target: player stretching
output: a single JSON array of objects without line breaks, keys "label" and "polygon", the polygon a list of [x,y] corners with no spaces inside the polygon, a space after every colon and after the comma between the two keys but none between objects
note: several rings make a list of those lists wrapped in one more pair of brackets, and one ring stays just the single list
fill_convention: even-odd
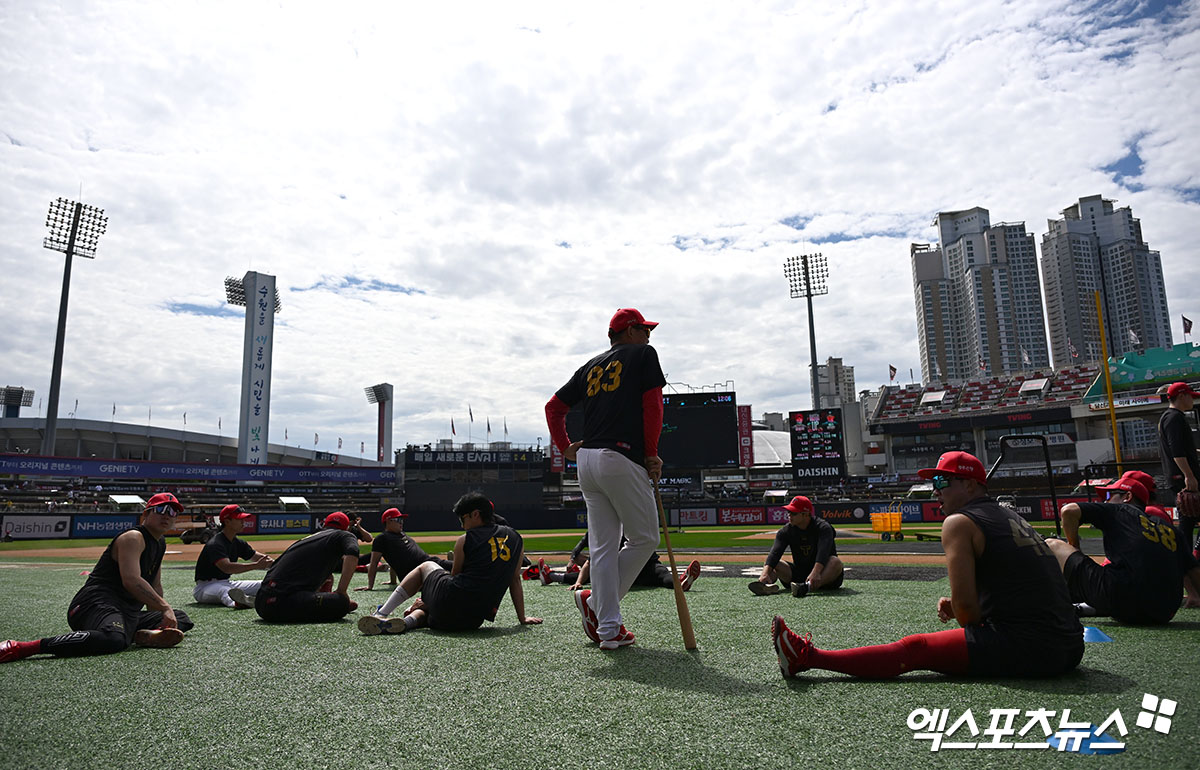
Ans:
[{"label": "player stretching", "polygon": [[[836,554],[835,531],[829,523],[816,516],[812,502],[806,496],[796,496],[783,508],[789,513],[789,523],[778,530],[772,547],[767,556],[759,579],[749,584],[749,588],[756,596],[777,593],[780,589],[775,584],[776,578],[796,597],[804,597],[812,590],[841,588],[844,577],[844,566]],[[794,562],[787,562],[781,558],[789,547]]]},{"label": "player stretching", "polygon": [[[585,363],[545,406],[551,439],[566,458],[577,461],[580,486],[587,508],[593,590],[577,591],[574,598],[582,617],[585,634],[606,651],[634,643],[634,635],[623,627],[619,604],[659,543],[657,509],[650,478],[658,479],[663,463],[656,453],[662,427],[664,378],[655,349],[647,343],[657,323],[646,321],[637,309],[619,309],[609,322],[610,350]],[[583,440],[571,443],[566,428],[566,415],[570,408],[581,401],[584,406]]]},{"label": "player stretching", "polygon": [[143,512],[142,523],[112,540],[91,572],[85,584],[71,601],[67,617],[72,633],[25,642],[7,641],[0,644],[0,663],[14,661],[39,653],[48,653],[61,657],[99,655],[120,652],[133,644],[149,647],[170,647],[179,643],[193,624],[182,610],[173,610],[163,597],[160,568],[165,549],[164,536],[183,507],[172,493],[158,493],[150,498]]},{"label": "player stretching", "polygon": [[[344,512],[336,511],[325,517],[323,530],[295,542],[283,552],[266,574],[255,598],[255,610],[267,622],[291,623],[328,622],[337,620],[358,607],[357,603],[349,599],[347,590],[356,569],[359,555],[358,538],[349,531],[350,519]],[[332,592],[332,571],[340,565],[342,571],[337,589]]]},{"label": "player stretching", "polygon": [[[235,503],[223,507],[219,515],[222,529],[211,537],[202,550],[196,562],[193,598],[199,604],[216,604],[242,609],[253,607],[255,597],[261,584],[259,580],[232,580],[232,575],[259,569],[268,569],[274,561],[267,555],[256,551],[245,541],[238,537],[251,515]],[[247,561],[238,563],[239,557]]]},{"label": "player stretching", "polygon": [[[366,635],[399,634],[423,626],[450,631],[464,631],[478,629],[485,620],[494,621],[504,593],[508,590],[520,624],[540,624],[542,619],[525,615],[522,579],[518,570],[523,554],[523,539],[515,530],[498,522],[492,502],[481,493],[468,493],[455,502],[454,511],[466,533],[455,541],[452,572],[447,572],[434,560],[425,561],[410,571],[375,614],[360,617],[358,628]],[[423,594],[402,618],[388,618],[392,611],[419,591]]]},{"label": "player stretching", "polygon": [[822,650],[787,628],[781,616],[774,617],[772,634],[781,671],[786,678],[814,667],[868,678],[890,678],[915,669],[978,676],[1049,677],[1069,671],[1080,662],[1083,652],[1082,628],[1071,605],[1065,580],[1049,547],[1025,520],[986,496],[986,474],[980,460],[963,451],[942,454],[936,468],[919,470],[920,477],[932,480],[935,494],[947,516],[941,529],[952,596],[939,598],[936,612],[943,623],[955,618],[962,628],[908,636],[892,644],[840,650]]}]

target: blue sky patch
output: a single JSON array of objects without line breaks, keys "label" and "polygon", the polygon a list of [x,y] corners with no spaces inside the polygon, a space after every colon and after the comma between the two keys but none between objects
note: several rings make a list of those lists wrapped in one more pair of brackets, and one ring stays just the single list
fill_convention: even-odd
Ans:
[{"label": "blue sky patch", "polygon": [[173,313],[219,317],[244,318],[245,310],[225,304],[213,305],[203,305],[192,303],[167,303],[166,308]]},{"label": "blue sky patch", "polygon": [[338,277],[326,277],[310,286],[292,288],[291,291],[300,292],[318,290],[339,291],[349,289],[364,291],[381,291],[393,293],[411,294],[426,294],[424,290],[418,288],[405,286],[376,279],[365,280],[354,276],[342,276]]},{"label": "blue sky patch", "polygon": [[798,214],[779,220],[779,223],[796,230],[803,230],[807,225],[813,221],[813,216],[806,217]]}]

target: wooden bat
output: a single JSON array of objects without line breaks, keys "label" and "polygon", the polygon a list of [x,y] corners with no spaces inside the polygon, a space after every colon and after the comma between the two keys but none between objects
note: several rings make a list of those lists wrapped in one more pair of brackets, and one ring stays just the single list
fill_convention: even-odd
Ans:
[{"label": "wooden bat", "polygon": [[672,576],[675,600],[685,647],[688,651],[697,649],[693,627],[687,602],[682,587],[669,537],[669,527],[661,499],[659,488],[658,479],[653,479],[655,499],[657,505]]}]

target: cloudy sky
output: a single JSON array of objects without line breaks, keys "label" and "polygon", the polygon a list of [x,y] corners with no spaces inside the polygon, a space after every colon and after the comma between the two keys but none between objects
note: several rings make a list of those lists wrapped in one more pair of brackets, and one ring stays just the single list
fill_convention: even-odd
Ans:
[{"label": "cloudy sky", "polygon": [[1040,242],[1047,220],[1083,196],[1099,194],[1133,208],[1147,240],[1162,256],[1176,341],[1183,341],[1178,316],[1200,317],[1197,225],[1200,221],[1200,2],[1103,2],[593,3],[140,3],[112,2],[1,2],[0,12],[0,385],[17,385],[48,395],[63,256],[42,248],[48,203],[61,196],[104,208],[110,220],[95,259],[74,262],[60,412],[126,422],[181,427],[230,434],[238,415],[243,311],[224,304],[223,279],[253,270],[277,276],[283,309],[278,316],[270,440],[333,451],[340,436],[349,455],[374,441],[374,411],[361,389],[385,380],[396,387],[394,445],[447,438],[453,416],[460,441],[486,431],[530,444],[547,435],[541,406],[579,364],[606,346],[605,325],[615,308],[633,305],[661,324],[652,340],[676,389],[730,384],[756,414],[810,406],[805,301],[791,299],[781,265],[791,255],[820,252],[829,260],[829,295],[815,299],[818,357],[839,356],[855,368],[859,390],[886,382],[888,363],[920,376],[908,251],[911,242],[933,242],[935,213],[983,205],[995,221],[1024,221]]}]

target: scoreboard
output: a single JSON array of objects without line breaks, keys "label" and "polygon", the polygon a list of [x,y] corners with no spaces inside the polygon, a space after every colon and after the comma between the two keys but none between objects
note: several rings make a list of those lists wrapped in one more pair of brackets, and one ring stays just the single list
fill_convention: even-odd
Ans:
[{"label": "scoreboard", "polygon": [[828,481],[845,478],[847,472],[846,467],[844,431],[841,409],[823,409],[789,412],[789,427],[793,474],[798,486],[813,481]]}]

